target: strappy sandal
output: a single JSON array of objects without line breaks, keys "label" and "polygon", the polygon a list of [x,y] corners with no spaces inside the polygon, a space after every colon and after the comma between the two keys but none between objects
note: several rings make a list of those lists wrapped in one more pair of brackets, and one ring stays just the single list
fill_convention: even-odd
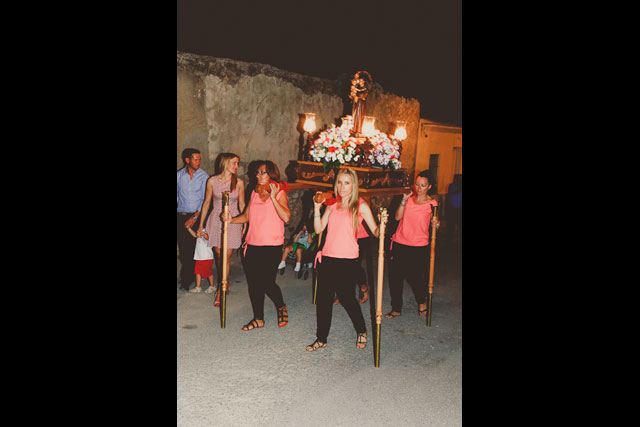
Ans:
[{"label": "strappy sandal", "polygon": [[369,296],[369,289],[367,283],[360,285],[359,290],[359,303],[362,304],[368,300]]},{"label": "strappy sandal", "polygon": [[[427,313],[427,308],[426,308],[423,310],[418,309],[418,314],[420,317],[424,317]],[[426,303],[425,304],[426,306]]]},{"label": "strappy sandal", "polygon": [[[357,337],[356,348],[359,349],[363,349],[366,347],[367,341],[367,334],[366,332],[364,333],[358,333]],[[359,347],[359,345],[362,345],[362,347]]]},{"label": "strappy sandal", "polygon": [[279,328],[281,328],[287,325],[288,323],[288,313],[286,305],[279,309],[277,309],[278,323]]},{"label": "strappy sandal", "polygon": [[315,351],[320,348],[326,348],[327,344],[321,342],[316,339],[312,344],[307,346],[306,349],[307,351],[311,352]]},{"label": "strappy sandal", "polygon": [[393,318],[401,316],[401,312],[396,312],[392,311],[384,315],[386,319],[393,319]]},{"label": "strappy sandal", "polygon": [[338,305],[339,303],[339,298],[336,297],[333,302],[333,305]]},{"label": "strappy sandal", "polygon": [[254,318],[247,324],[242,327],[242,330],[245,331],[249,331],[257,328],[261,328],[264,327],[264,320],[262,326],[259,325],[257,321],[258,320]]}]

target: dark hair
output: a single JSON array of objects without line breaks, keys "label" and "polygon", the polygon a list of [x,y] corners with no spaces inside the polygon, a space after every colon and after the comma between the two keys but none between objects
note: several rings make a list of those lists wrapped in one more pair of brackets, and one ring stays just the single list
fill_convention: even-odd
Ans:
[{"label": "dark hair", "polygon": [[432,185],[433,183],[431,176],[431,174],[429,170],[423,170],[423,171],[419,173],[417,177],[427,178],[429,184]]},{"label": "dark hair", "polygon": [[278,182],[280,181],[280,173],[278,168],[276,164],[269,160],[263,160],[258,162],[256,165],[256,171],[263,165],[267,166],[266,167],[267,174],[268,174],[271,180]]},{"label": "dark hair", "polygon": [[182,158],[184,164],[186,164],[186,163],[185,159],[190,158],[194,154],[200,154],[200,151],[197,149],[191,148],[187,148],[183,150],[181,158]]}]

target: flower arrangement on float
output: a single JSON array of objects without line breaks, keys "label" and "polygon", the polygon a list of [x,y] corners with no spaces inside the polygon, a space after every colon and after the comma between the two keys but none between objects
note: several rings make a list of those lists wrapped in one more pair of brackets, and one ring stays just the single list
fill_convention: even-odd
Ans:
[{"label": "flower arrangement on float", "polygon": [[368,138],[372,146],[371,150],[369,153],[368,158],[372,166],[386,168],[397,169],[401,168],[401,162],[399,161],[401,149],[399,141],[390,138],[384,133],[376,129],[373,135]]},{"label": "flower arrangement on float", "polygon": [[343,120],[343,124],[339,127],[332,125],[327,129],[319,133],[317,138],[312,143],[309,153],[312,159],[317,162],[322,162],[324,170],[339,168],[346,163],[356,163],[363,157],[357,152],[358,142],[350,133],[351,128],[348,122]]},{"label": "flower arrangement on float", "polygon": [[397,169],[401,168],[400,156],[401,146],[399,141],[376,129],[370,137],[364,143],[352,134],[354,121],[352,116],[348,115],[342,118],[342,124],[338,127],[334,124],[325,130],[319,133],[317,137],[310,142],[309,154],[313,161],[322,163],[324,172],[330,169],[337,169],[344,165]]}]

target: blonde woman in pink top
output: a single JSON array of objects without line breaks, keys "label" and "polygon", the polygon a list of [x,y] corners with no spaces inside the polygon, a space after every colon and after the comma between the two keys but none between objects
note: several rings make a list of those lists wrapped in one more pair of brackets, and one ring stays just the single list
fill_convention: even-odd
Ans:
[{"label": "blonde woman in pink top", "polygon": [[395,214],[395,218],[399,223],[396,232],[391,239],[391,260],[389,264],[389,282],[392,310],[384,316],[389,319],[400,316],[402,311],[403,299],[402,295],[405,278],[412,289],[418,308],[418,316],[425,316],[427,311],[426,296],[426,280],[430,254],[429,247],[429,230],[433,206],[437,206],[437,201],[428,195],[428,191],[431,187],[428,171],[422,171],[415,180],[415,193],[404,194],[400,205]]},{"label": "blonde woman in pink top", "polygon": [[360,277],[360,269],[358,261],[359,253],[357,234],[359,221],[364,220],[375,237],[379,236],[379,229],[368,204],[359,197],[358,181],[356,173],[350,169],[340,169],[335,177],[334,191],[338,202],[326,208],[322,217],[320,211],[322,204],[314,201],[314,229],[317,234],[327,229],[326,240],[324,246],[317,256],[318,267],[318,283],[316,305],[317,329],[315,342],[305,348],[308,352],[326,347],[331,323],[334,293],[338,295],[339,300],[347,312],[357,333],[356,348],[360,349],[365,348],[367,340],[367,330],[360,306],[355,296],[355,285]]},{"label": "blonde woman in pink top", "polygon": [[273,162],[267,160],[257,162],[257,184],[244,213],[238,216],[224,218],[224,213],[220,214],[221,220],[228,221],[232,224],[240,224],[249,223],[249,228],[245,241],[245,272],[247,279],[249,295],[253,312],[253,318],[241,330],[246,331],[264,327],[264,300],[266,295],[274,302],[277,313],[277,322],[280,329],[288,324],[288,314],[281,290],[275,281],[284,242],[284,223],[289,221],[290,213],[287,194],[279,185],[280,175],[278,168]]}]

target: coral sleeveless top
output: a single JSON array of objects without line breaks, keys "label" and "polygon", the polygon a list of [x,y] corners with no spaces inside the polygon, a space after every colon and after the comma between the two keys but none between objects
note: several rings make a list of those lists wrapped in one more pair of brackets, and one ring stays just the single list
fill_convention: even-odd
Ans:
[{"label": "coral sleeveless top", "polygon": [[[263,202],[255,191],[252,191],[250,202],[249,217],[249,229],[245,240],[247,244],[254,246],[275,246],[284,244],[284,222],[279,216],[270,198],[268,198]],[[284,191],[280,191],[276,197],[277,201]]]},{"label": "coral sleeveless top", "polygon": [[409,198],[405,207],[403,217],[400,221],[397,229],[391,240],[403,245],[412,246],[425,246],[429,244],[429,225],[432,214],[432,206],[438,206],[437,201],[433,199],[424,204],[414,204],[415,196]]},{"label": "coral sleeveless top", "polygon": [[[359,257],[359,248],[357,239],[354,233],[353,226],[352,217],[348,209],[343,211],[337,209],[337,203],[330,206],[330,213],[327,228],[327,235],[325,244],[322,250],[322,255],[337,258],[354,259]],[[358,223],[363,221],[362,215],[358,211]]]},{"label": "coral sleeveless top", "polygon": [[365,228],[361,219],[358,224],[358,228],[357,237],[359,239],[369,237],[369,234]]}]

